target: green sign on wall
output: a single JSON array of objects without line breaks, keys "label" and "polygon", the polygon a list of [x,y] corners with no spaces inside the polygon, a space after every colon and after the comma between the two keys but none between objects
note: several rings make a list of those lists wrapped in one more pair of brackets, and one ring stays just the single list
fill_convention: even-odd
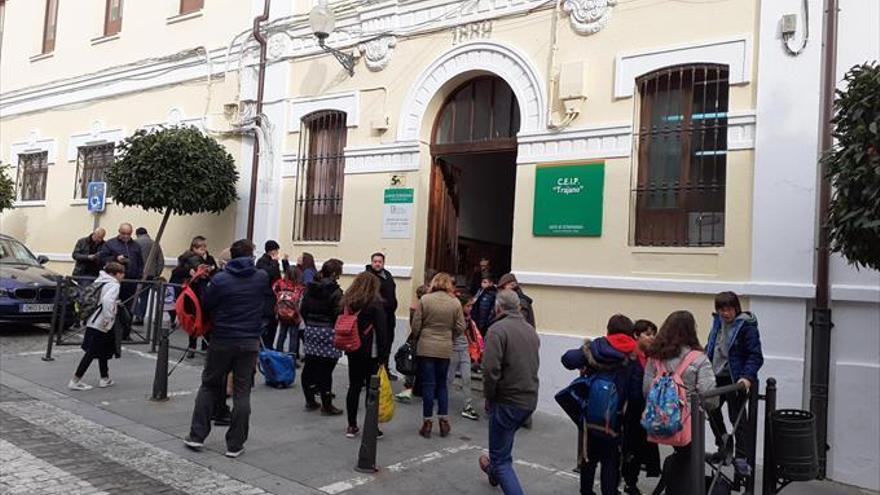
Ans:
[{"label": "green sign on wall", "polygon": [[536,170],[536,184],[534,206],[533,235],[538,236],[601,236],[602,228],[604,179],[604,162],[548,166],[538,166]]}]

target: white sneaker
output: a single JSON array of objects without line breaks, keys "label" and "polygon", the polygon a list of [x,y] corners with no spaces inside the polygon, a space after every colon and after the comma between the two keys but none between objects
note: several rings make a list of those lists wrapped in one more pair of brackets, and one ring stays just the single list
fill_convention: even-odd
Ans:
[{"label": "white sneaker", "polygon": [[225,456],[229,458],[233,458],[233,459],[238,457],[244,453],[245,450],[242,446],[242,448],[236,451],[231,450],[227,450],[225,454]]},{"label": "white sneaker", "polygon": [[98,387],[102,388],[106,388],[114,385],[114,383],[112,379],[108,377],[109,378],[102,378],[99,380]]},{"label": "white sneaker", "polygon": [[68,388],[72,390],[82,391],[86,391],[92,389],[93,387],[87,384],[80,380],[79,381],[71,379],[68,384]]}]

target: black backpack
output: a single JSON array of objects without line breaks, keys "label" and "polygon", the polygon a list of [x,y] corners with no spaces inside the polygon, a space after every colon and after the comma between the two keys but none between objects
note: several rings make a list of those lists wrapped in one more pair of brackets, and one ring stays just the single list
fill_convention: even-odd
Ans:
[{"label": "black backpack", "polygon": [[92,283],[83,289],[78,300],[78,314],[80,322],[87,322],[88,319],[94,315],[96,311],[102,309],[101,297],[103,288],[106,283]]}]

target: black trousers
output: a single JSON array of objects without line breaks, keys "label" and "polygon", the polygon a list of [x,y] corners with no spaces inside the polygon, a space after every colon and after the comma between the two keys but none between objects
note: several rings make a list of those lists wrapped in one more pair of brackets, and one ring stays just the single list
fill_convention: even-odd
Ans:
[{"label": "black trousers", "polygon": [[[730,444],[724,446],[723,436],[728,432],[725,424],[721,405],[727,403],[728,414],[731,424],[735,424],[741,409],[747,404],[748,396],[746,392],[734,392],[720,396],[720,406],[708,413],[709,423],[715,437],[716,446],[721,450],[723,446],[729,450]],[[749,436],[748,431],[749,421],[747,407],[734,431],[734,451],[737,458],[747,458]],[[717,387],[731,385],[734,381],[729,377],[716,377]]]},{"label": "black trousers", "polygon": [[276,334],[277,332],[278,323],[277,319],[274,317],[263,317],[263,329],[262,336],[263,346],[268,349],[274,350]]},{"label": "black trousers", "polygon": [[620,439],[606,438],[592,432],[587,432],[587,450],[586,459],[580,467],[580,495],[594,495],[593,487],[596,469],[601,464],[600,486],[602,495],[617,495],[620,478]]},{"label": "black trousers", "polygon": [[81,360],[75,372],[75,376],[78,378],[82,378],[86,372],[93,360],[97,358],[99,365],[99,370],[101,378],[109,378],[109,372],[108,359],[104,358],[96,357],[91,351],[87,351]]},{"label": "black trousers", "polygon": [[254,380],[254,374],[259,346],[259,341],[255,339],[225,340],[214,339],[208,350],[205,366],[202,375],[202,382],[195,400],[190,433],[190,439],[203,442],[211,431],[211,418],[224,393],[228,373],[233,372],[233,406],[231,424],[226,434],[226,442],[228,450],[235,451],[242,449],[248,437],[250,411],[250,395]]},{"label": "black trousers", "polygon": [[[138,284],[135,282],[124,282],[120,284],[120,291],[119,296],[120,304],[124,305],[127,308],[132,308],[133,296],[135,295]],[[122,340],[129,340],[131,332],[131,323],[123,326]]]},{"label": "black trousers", "polygon": [[312,355],[305,355],[304,364],[302,371],[301,384],[307,403],[311,403],[315,402],[315,394],[329,394],[332,390],[333,372],[338,362],[338,358],[331,358]]},{"label": "black trousers", "polygon": [[[372,358],[363,353],[354,353],[348,355],[348,367],[349,385],[346,400],[346,409],[348,422],[349,426],[357,427],[358,404],[362,390],[369,386],[370,379],[373,375],[377,374],[379,365],[378,358]],[[365,398],[366,404],[366,393]]]}]

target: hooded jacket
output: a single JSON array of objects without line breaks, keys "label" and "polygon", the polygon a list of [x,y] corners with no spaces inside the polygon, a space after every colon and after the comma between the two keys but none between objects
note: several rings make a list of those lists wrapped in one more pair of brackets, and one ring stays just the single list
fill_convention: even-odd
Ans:
[{"label": "hooded jacket", "polygon": [[[758,373],[763,364],[763,356],[757,319],[751,312],[742,312],[737,317],[729,330],[727,341],[723,343],[727,350],[729,370],[733,383],[742,378],[748,379],[752,384],[756,384],[758,379]],[[706,353],[710,364],[713,360],[716,343],[722,326],[722,319],[716,314],[706,348]]]},{"label": "hooded jacket", "polygon": [[343,294],[341,289],[335,280],[324,278],[308,284],[301,303],[300,311],[306,325],[318,327],[333,327],[340,312],[340,302]]},{"label": "hooded jacket", "polygon": [[493,285],[486,289],[481,289],[477,294],[473,309],[474,320],[477,326],[485,336],[485,334],[492,323],[495,311],[495,301],[497,293],[497,288]]},{"label": "hooded jacket", "polygon": [[635,352],[636,346],[635,340],[628,336],[619,334],[598,338],[594,340],[586,339],[582,347],[569,350],[562,355],[562,363],[565,368],[572,370],[580,370],[583,375],[589,376],[601,374],[606,374],[613,379],[619,391],[626,391],[626,400],[637,400],[642,397],[641,387],[642,383],[642,369],[637,360]]},{"label": "hooded jacket", "polygon": [[101,270],[97,278],[93,283],[101,285],[100,306],[86,321],[87,326],[106,333],[113,329],[115,323],[117,311],[117,305],[120,289],[120,283],[116,278]]},{"label": "hooded jacket", "polygon": [[256,268],[252,258],[248,257],[234,258],[227,264],[224,270],[213,277],[204,292],[202,300],[203,309],[212,322],[211,339],[259,339],[262,333],[262,323],[263,305],[268,296],[272,296],[266,273]]}]

